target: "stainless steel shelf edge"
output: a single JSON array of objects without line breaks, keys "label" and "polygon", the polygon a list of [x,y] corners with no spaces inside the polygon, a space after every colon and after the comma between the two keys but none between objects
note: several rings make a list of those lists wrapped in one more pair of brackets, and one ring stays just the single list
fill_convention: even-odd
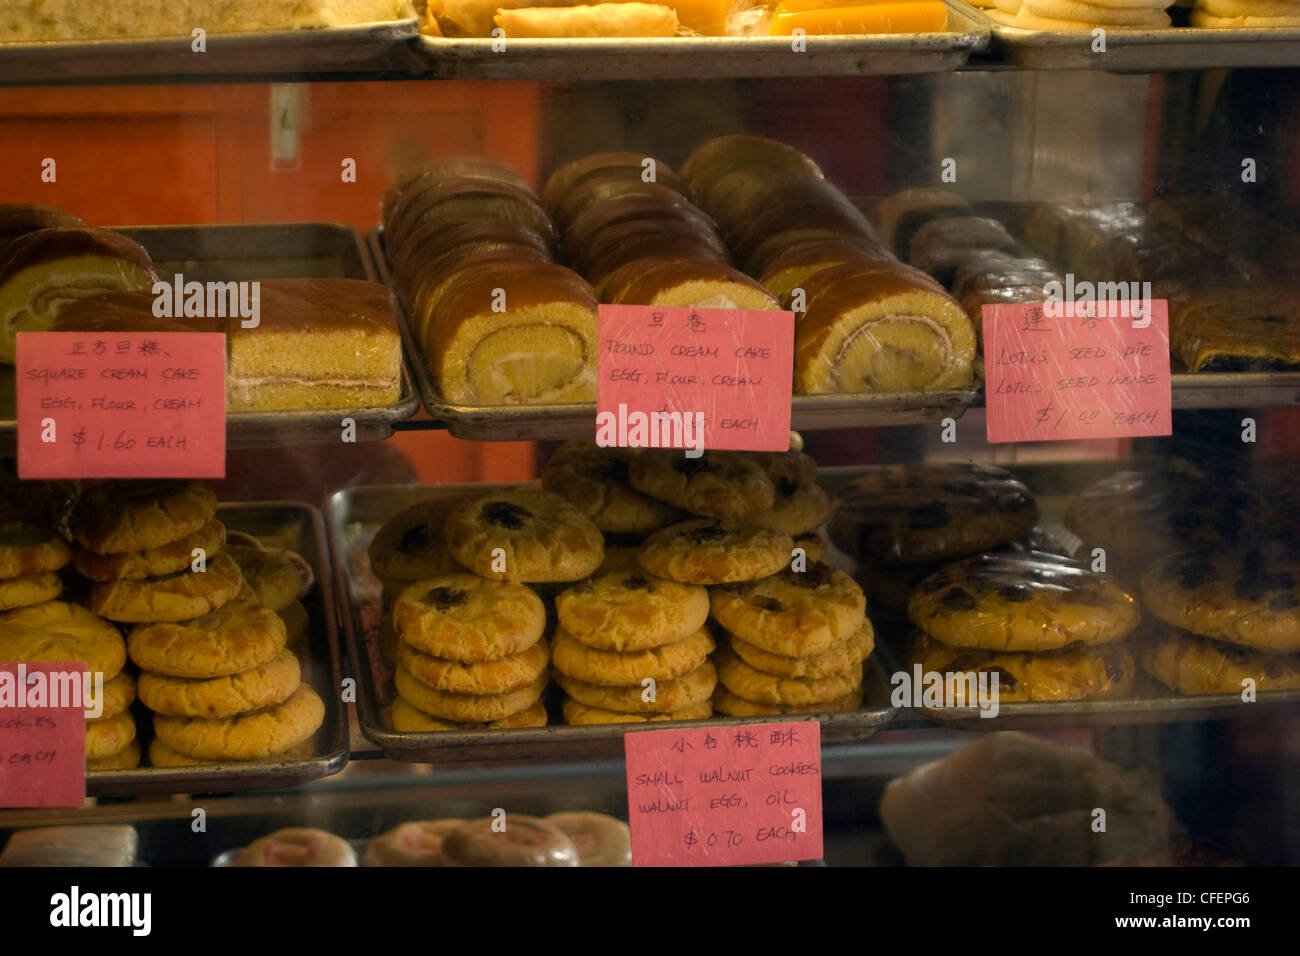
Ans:
[{"label": "stainless steel shelf edge", "polygon": [[[553,440],[595,437],[595,403],[571,403],[542,405],[460,406],[443,400],[423,359],[403,306],[399,319],[421,401],[430,415],[458,439],[481,441]],[[946,417],[960,418],[966,409],[979,402],[979,386],[941,391],[885,394],[792,395],[791,428],[807,430],[935,423]],[[380,228],[367,232],[367,250],[379,280],[391,286]]]},{"label": "stainless steel shelf edge", "polygon": [[1300,65],[1300,29],[1209,29],[1178,27],[1150,29],[1105,28],[1105,52],[1092,52],[1093,32],[1030,30],[1004,25],[962,0],[946,0],[976,22],[991,30],[993,61],[1036,70],[1099,70],[1140,73],[1236,67],[1286,67]]},{"label": "stainless steel shelf edge", "polygon": [[205,37],[205,52],[194,52],[191,36],[180,37],[20,43],[0,43],[0,84],[40,83],[44,85],[84,81],[127,80],[171,81],[187,77],[302,75],[359,72],[411,73],[425,69],[422,61],[410,50],[410,41],[419,35],[419,21],[413,19],[361,24],[344,27],[238,34],[215,34]]},{"label": "stainless steel shelf edge", "polygon": [[357,487],[334,493],[325,501],[343,632],[352,675],[358,682],[357,711],[361,733],[394,760],[435,764],[461,764],[482,760],[570,762],[622,757],[624,734],[678,727],[726,727],[815,719],[820,723],[822,744],[859,742],[873,735],[891,721],[897,711],[889,705],[886,673],[869,659],[864,684],[868,704],[855,712],[778,715],[748,718],[718,717],[700,720],[590,726],[552,725],[540,728],[492,729],[430,733],[407,733],[389,730],[383,723],[380,701],[381,690],[375,679],[359,609],[353,600],[347,551],[347,526],[365,512],[365,521],[378,521],[417,501],[471,489],[483,490],[493,485],[455,486],[382,485]]},{"label": "stainless steel shelf edge", "polygon": [[[325,703],[325,719],[316,737],[319,753],[301,760],[215,763],[183,768],[140,767],[132,770],[87,772],[86,796],[117,796],[178,793],[227,792],[290,787],[342,771],[349,758],[349,735],[347,709],[341,701],[342,671],[331,552],[323,514],[319,508],[301,502],[269,501],[219,504],[218,514],[231,530],[253,530],[258,513],[297,514],[303,531],[310,531],[310,547],[304,555],[316,574],[315,596],[319,602],[319,614],[312,617],[308,649],[313,665],[313,685]],[[327,665],[321,668],[318,655],[322,655]]]},{"label": "stainless steel shelf edge", "polygon": [[950,71],[964,64],[973,52],[989,48],[989,27],[960,7],[950,4],[949,30],[936,33],[856,36],[806,36],[804,50],[795,52],[789,37],[689,37],[595,39],[506,39],[504,50],[493,50],[493,40],[485,38],[452,39],[421,36],[416,47],[429,62],[434,77],[448,79],[704,79],[708,78],[902,74]]}]

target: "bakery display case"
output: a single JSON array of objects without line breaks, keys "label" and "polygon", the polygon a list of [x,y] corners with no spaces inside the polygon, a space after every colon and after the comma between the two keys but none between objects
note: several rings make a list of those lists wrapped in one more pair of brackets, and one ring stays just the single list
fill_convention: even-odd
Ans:
[{"label": "bakery display case", "polygon": [[[1227,873],[1300,863],[1300,550],[1300,417],[1300,183],[1292,158],[1300,130],[1300,4],[1197,0],[1196,4],[1021,2],[570,4],[321,2],[172,7],[162,24],[127,3],[92,27],[46,3],[0,9],[0,795],[0,866],[313,867],[700,865],[1198,867]],[[33,416],[29,343],[52,331],[89,349],[190,332],[224,335],[224,473],[197,475],[173,464],[100,472],[100,460],[38,479],[23,437],[82,409],[57,394]],[[632,756],[628,741],[666,731],[755,739],[816,723],[817,780],[816,843],[758,825],[764,789],[719,791],[737,829],[755,828],[756,856],[715,855],[702,817],[661,818],[677,796]],[[639,362],[780,421],[781,447],[693,447],[686,427],[664,448],[597,445],[603,383]],[[7,673],[82,664],[104,689],[84,718],[84,800],[32,798],[47,771],[27,767],[3,691]],[[1102,333],[1087,327],[1038,402],[1015,393],[1050,353],[999,349],[1010,314],[1031,338],[1050,301],[1159,304],[1132,377],[1101,382]],[[759,389],[760,349],[736,334],[736,368],[700,383],[702,317],[735,315],[782,330],[776,409]],[[671,362],[611,337],[604,323],[620,307],[657,322],[691,313]],[[1044,442],[1034,430],[1084,389],[1095,436]],[[1030,422],[1014,442],[988,439],[1008,407]],[[647,833],[696,851],[674,857]]]}]

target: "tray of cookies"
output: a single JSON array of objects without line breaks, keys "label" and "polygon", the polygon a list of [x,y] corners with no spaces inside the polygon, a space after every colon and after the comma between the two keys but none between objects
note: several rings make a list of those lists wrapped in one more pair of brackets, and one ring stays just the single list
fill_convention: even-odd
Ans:
[{"label": "tray of cookies", "polygon": [[4,517],[0,588],[0,659],[11,661],[77,660],[104,679],[103,691],[86,728],[87,794],[93,796],[238,790],[287,786],[339,771],[347,759],[346,717],[337,692],[341,679],[331,569],[321,513],[310,506],[291,502],[219,503],[209,487],[193,481],[102,482],[80,493],[71,483],[7,482],[0,493]]},{"label": "tray of cookies", "polygon": [[[704,467],[685,475],[672,467],[681,454],[637,455],[573,441],[557,452],[543,474],[542,486],[370,486],[339,491],[327,501],[344,631],[359,682],[358,711],[362,732],[395,759],[442,763],[487,759],[583,759],[620,756],[625,731],[688,719],[724,727],[798,712],[817,715],[825,743],[862,740],[892,718],[885,676],[870,657],[874,642],[862,592],[847,575],[824,564],[825,542],[816,531],[830,510],[805,457],[706,453]],[[689,515],[729,510],[746,518]]]},{"label": "tray of cookies", "polygon": [[[978,10],[960,0],[948,1],[991,29],[993,53],[1004,62],[1031,69],[1082,70],[1147,73],[1158,71],[1243,67],[1283,67],[1300,65],[1300,16],[1254,16],[1249,0],[1208,0],[1221,13],[1233,11],[1227,18],[1194,10],[1189,25],[1172,25],[1162,0],[1079,4],[1061,0],[1006,0],[977,3]],[[1291,4],[1273,5],[1275,11]]]},{"label": "tray of cookies", "polygon": [[372,0],[342,12],[335,0],[314,0],[309,4],[276,1],[249,13],[247,7],[216,14],[208,3],[186,2],[150,8],[115,4],[108,14],[88,18],[65,4],[66,17],[52,16],[37,1],[7,5],[7,19],[0,31],[0,83],[57,83],[165,77],[169,83],[189,77],[208,82],[218,77],[301,76],[362,72],[389,72],[409,75],[426,69],[410,48],[410,41],[419,34],[419,25],[404,0]]},{"label": "tray of cookies", "polygon": [[[236,447],[337,442],[348,418],[359,440],[380,440],[393,434],[393,423],[412,416],[420,405],[405,361],[391,294],[376,281],[358,231],[329,223],[153,226],[112,230],[87,228],[73,215],[51,207],[16,204],[0,206],[0,217],[16,238],[0,244],[0,323],[0,454],[14,452],[17,427],[14,370],[15,333],[21,330],[93,333],[99,338],[116,331],[191,331],[227,333],[227,445]],[[158,317],[155,283],[168,286],[166,317]],[[38,300],[56,304],[43,313],[28,304]]]}]

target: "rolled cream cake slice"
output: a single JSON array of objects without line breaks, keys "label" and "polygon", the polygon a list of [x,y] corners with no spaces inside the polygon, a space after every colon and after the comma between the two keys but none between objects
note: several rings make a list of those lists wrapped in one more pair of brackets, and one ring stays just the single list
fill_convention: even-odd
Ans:
[{"label": "rolled cream cake slice", "polygon": [[0,361],[14,363],[17,333],[25,331],[48,331],[62,308],[80,298],[111,291],[149,290],[158,278],[147,251],[137,243],[112,230],[77,227],[58,227],[29,232],[13,241],[0,265]]},{"label": "rolled cream cake slice", "polygon": [[395,250],[421,226],[430,223],[442,223],[449,225],[469,219],[485,217],[503,219],[517,223],[535,232],[553,247],[556,237],[555,228],[533,193],[504,180],[478,176],[464,176],[439,181],[410,192],[395,205],[385,228],[385,243]]},{"label": "rolled cream cake slice", "polygon": [[74,0],[6,0],[0,7],[0,41],[36,41],[187,36],[199,25],[210,34],[334,27],[411,18],[415,13],[408,0],[220,0],[123,0],[95,5],[93,15],[88,16],[85,3]]},{"label": "rolled cream cake slice", "polygon": [[855,236],[843,236],[834,238],[814,239],[790,244],[770,259],[758,281],[779,301],[786,305],[795,289],[801,287],[814,275],[826,269],[850,263],[866,263],[878,261],[889,261],[894,258],[874,241]]},{"label": "rolled cream cake slice", "polygon": [[729,134],[711,139],[697,147],[680,169],[679,176],[687,186],[694,201],[711,214],[714,198],[711,194],[712,185],[729,173],[746,166],[760,166],[808,173],[817,178],[822,178],[822,171],[812,159],[792,146],[769,138],[751,134]]},{"label": "rolled cream cake slice", "polygon": [[916,187],[903,190],[879,201],[875,208],[875,223],[882,241],[901,259],[906,260],[910,254],[910,242],[913,233],[932,219],[947,216],[964,216],[972,214],[972,207],[963,197],[949,191],[930,187]]},{"label": "rolled cream cake slice", "polygon": [[677,190],[658,182],[643,182],[638,178],[630,178],[615,171],[605,171],[584,180],[567,191],[562,202],[551,212],[557,225],[564,234],[584,211],[627,197],[641,197],[648,200],[657,200],[666,205],[671,205],[682,201],[683,197]]},{"label": "rolled cream cake slice", "polygon": [[493,178],[510,183],[527,192],[532,192],[532,187],[519,171],[506,162],[488,157],[466,156],[451,156],[427,160],[404,170],[396,176],[386,189],[381,201],[381,222],[387,226],[395,206],[410,193],[419,191],[431,184],[449,179],[470,176],[481,178]]},{"label": "rolled cream cake slice", "polygon": [[836,188],[827,183],[816,181],[795,184],[772,194],[763,209],[752,216],[739,232],[731,234],[736,260],[746,272],[752,275],[761,275],[768,261],[789,245],[813,239],[852,236],[878,243],[883,255],[884,248],[866,217]]},{"label": "rolled cream cake slice", "polygon": [[850,264],[819,272],[807,282],[807,313],[796,321],[794,385],[795,393],[895,392],[960,387],[972,382],[976,334],[962,307],[924,273],[898,263]]},{"label": "rolled cream cake slice", "polygon": [[573,271],[551,263],[519,260],[487,263],[463,271],[448,286],[432,311],[426,337],[426,357],[444,400],[471,405],[522,404],[595,401],[596,388],[597,304],[591,287]]},{"label": "rolled cream cake slice", "polygon": [[297,408],[339,408],[396,403],[400,393],[401,346],[392,292],[379,283],[350,279],[314,278],[263,280],[260,285],[260,322],[255,328],[244,328],[238,315],[227,320],[228,344],[227,406],[229,411],[273,410]]},{"label": "rolled cream cake slice", "polygon": [[616,304],[635,304],[668,307],[696,307],[779,311],[781,306],[764,288],[748,276],[723,263],[699,260],[667,260],[643,259],[630,262],[611,276],[606,288],[606,301]]},{"label": "rolled cream cake slice", "polygon": [[672,199],[656,196],[652,197],[632,195],[610,199],[600,204],[590,205],[575,217],[564,232],[563,243],[566,255],[570,256],[586,247],[594,235],[608,228],[630,222],[647,224],[662,222],[680,222],[693,225],[702,230],[718,234],[717,226],[711,218],[683,196]]},{"label": "rolled cream cake slice", "polygon": [[624,235],[617,243],[611,242],[604,253],[579,270],[593,286],[598,298],[604,298],[609,279],[627,263],[646,258],[708,261],[729,265],[729,255],[718,237],[690,232],[693,227],[687,227],[687,231],[677,232],[671,229],[643,228],[631,235]]},{"label": "rolled cream cake slice", "polygon": [[482,242],[470,244],[447,252],[421,270],[413,283],[414,290],[409,296],[408,316],[416,339],[427,354],[434,354],[431,337],[432,317],[444,294],[464,272],[480,269],[488,265],[505,266],[518,261],[551,262],[549,257],[530,247],[507,243]]},{"label": "rolled cream cake slice", "polygon": [[394,283],[405,297],[414,292],[412,277],[423,272],[427,263],[436,262],[442,257],[477,244],[528,247],[544,258],[550,258],[550,250],[545,240],[535,232],[517,223],[492,217],[476,217],[449,225],[441,222],[428,223],[416,229],[399,247],[387,250]]},{"label": "rolled cream cake slice", "polygon": [[0,262],[4,257],[5,253],[14,240],[25,234],[46,228],[69,227],[79,227],[84,225],[81,219],[70,213],[56,207],[38,204],[20,203],[0,204]]},{"label": "rolled cream cake slice", "polygon": [[[548,179],[542,191],[543,206],[549,211],[557,209],[571,190],[588,179],[613,174],[640,181],[650,181],[659,183],[683,194],[684,187],[670,166],[642,153],[624,151],[594,153],[566,163],[555,170]],[[654,179],[645,180],[651,169]]]}]

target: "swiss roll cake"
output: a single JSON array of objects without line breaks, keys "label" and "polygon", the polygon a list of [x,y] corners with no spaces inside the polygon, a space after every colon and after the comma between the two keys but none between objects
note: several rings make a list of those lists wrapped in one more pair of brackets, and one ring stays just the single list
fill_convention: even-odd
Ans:
[{"label": "swiss roll cake", "polygon": [[611,275],[605,289],[605,301],[617,304],[635,304],[668,307],[696,307],[756,310],[780,310],[780,305],[768,291],[750,277],[724,263],[699,260],[655,259],[642,259],[633,261]]},{"label": "swiss roll cake", "polygon": [[0,204],[0,260],[2,260],[7,249],[19,236],[42,229],[62,227],[77,227],[85,225],[77,216],[56,207],[46,205],[25,203]]},{"label": "swiss roll cake", "polygon": [[[555,170],[548,179],[542,193],[544,207],[553,213],[559,208],[572,190],[591,178],[615,176],[635,181],[657,182],[681,194],[684,188],[671,167],[641,153],[623,151],[590,154],[565,164]],[[648,179],[651,170],[654,178]]]}]

